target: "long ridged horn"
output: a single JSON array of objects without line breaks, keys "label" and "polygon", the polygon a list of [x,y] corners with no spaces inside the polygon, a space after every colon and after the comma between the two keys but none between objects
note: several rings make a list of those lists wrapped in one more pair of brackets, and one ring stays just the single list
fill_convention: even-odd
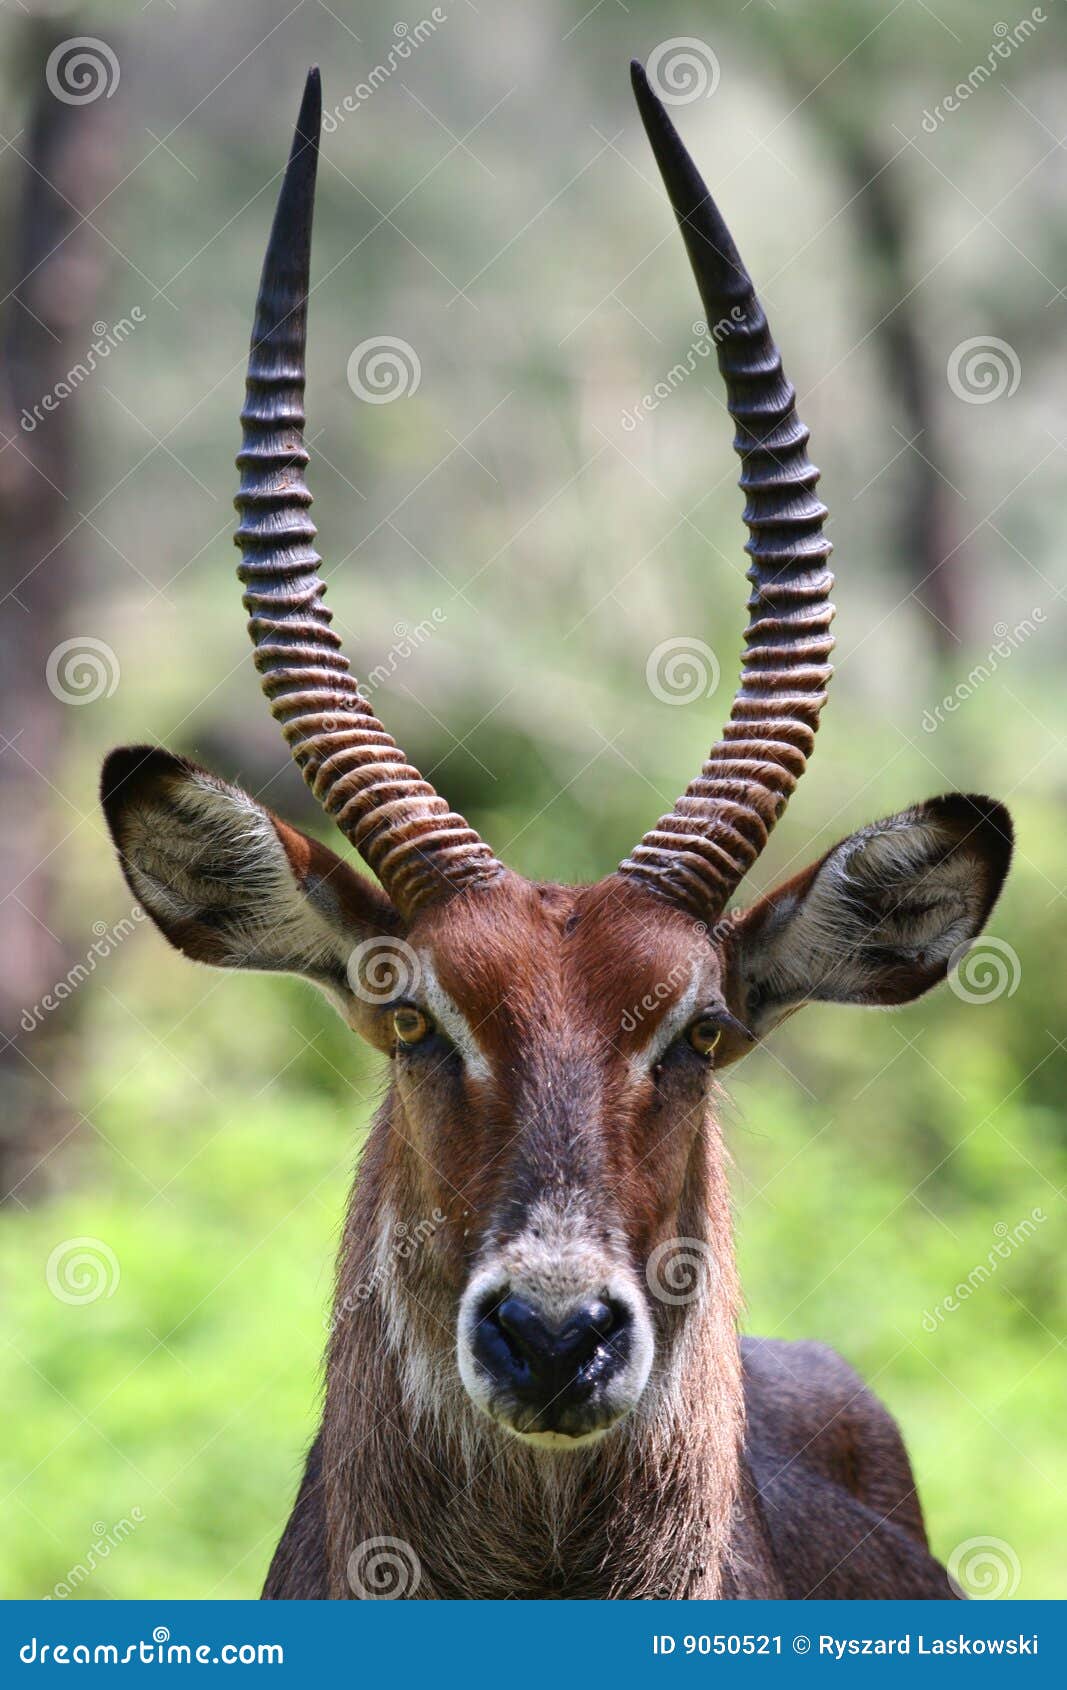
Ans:
[{"label": "long ridged horn", "polygon": [[304,471],[309,458],[303,441],[306,325],[311,233],[321,114],[321,85],[317,68],[309,72],[260,280],[248,366],[237,506],[241,519],[234,539],[244,554],[239,570],[261,684],[297,763],[319,801],[371,867],[403,916],[503,870],[488,848],[407,761],[359,691],[326,608]]},{"label": "long ridged horn", "polygon": [[795,397],[750,278],[718,210],[640,64],[632,65],[633,85],[643,122],[683,235],[712,333],[736,431],[734,445],[741,462],[752,588],[740,684],[723,737],[670,815],[664,816],[619,868],[704,919],[715,918],[762,850],[810,757],[830,675],[833,576],[826,565],[832,545],[821,533],[827,513],[815,491],[819,473],[807,456],[808,431],[796,416]]}]

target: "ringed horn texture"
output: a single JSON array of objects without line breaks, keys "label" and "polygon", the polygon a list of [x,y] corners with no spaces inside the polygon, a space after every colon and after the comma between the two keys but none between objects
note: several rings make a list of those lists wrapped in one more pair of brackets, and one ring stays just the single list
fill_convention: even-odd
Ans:
[{"label": "ringed horn texture", "polygon": [[810,757],[830,675],[833,577],[826,564],[832,546],[821,532],[827,511],[815,493],[819,473],[807,457],[808,432],[796,415],[795,396],[749,276],[715,204],[639,64],[631,68],[640,112],[685,242],[711,329],[718,324],[717,355],[736,429],[734,445],[741,462],[752,588],[740,684],[721,743],[715,744],[701,774],[619,869],[705,920],[715,918],[763,848]]},{"label": "ringed horn texture", "polygon": [[239,570],[261,684],[295,759],[316,797],[371,867],[404,917],[503,870],[488,848],[407,761],[359,691],[326,608],[304,471],[309,458],[303,442],[306,326],[311,231],[321,115],[321,89],[318,69],[310,71],[261,275],[248,367],[237,505],[240,521],[235,538],[244,555]]}]

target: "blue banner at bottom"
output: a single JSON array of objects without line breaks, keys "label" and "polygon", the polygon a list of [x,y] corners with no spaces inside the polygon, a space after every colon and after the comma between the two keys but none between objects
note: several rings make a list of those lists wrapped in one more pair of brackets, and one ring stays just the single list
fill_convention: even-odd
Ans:
[{"label": "blue banner at bottom", "polygon": [[987,1679],[1038,1684],[1050,1675],[1063,1685],[1067,1648],[1067,1603],[1024,1601],[982,1602],[514,1603],[387,1602],[341,1603],[14,1601],[0,1604],[0,1682],[14,1684],[152,1673],[159,1684],[171,1676],[207,1675],[225,1686],[227,1674],[260,1675],[277,1684],[306,1681],[309,1673],[334,1668],[348,1685],[442,1671],[475,1680],[488,1676],[512,1690],[593,1676],[598,1687],[705,1685],[712,1673],[738,1685],[833,1683],[861,1671],[930,1679],[943,1684]]}]

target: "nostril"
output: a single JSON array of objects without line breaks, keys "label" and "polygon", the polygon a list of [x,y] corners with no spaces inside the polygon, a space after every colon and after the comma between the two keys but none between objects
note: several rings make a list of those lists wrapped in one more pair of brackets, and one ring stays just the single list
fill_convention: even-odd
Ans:
[{"label": "nostril", "polygon": [[515,1358],[536,1370],[565,1363],[583,1367],[604,1344],[613,1349],[624,1337],[629,1317],[622,1305],[604,1300],[594,1300],[576,1309],[561,1328],[549,1323],[533,1306],[520,1297],[508,1295],[491,1310],[489,1317],[501,1332]]},{"label": "nostril", "polygon": [[585,1305],[575,1311],[558,1335],[556,1345],[559,1354],[579,1363],[585,1362],[610,1335],[616,1324],[614,1311],[608,1303],[598,1300]]},{"label": "nostril", "polygon": [[616,1324],[616,1311],[609,1303],[601,1301],[595,1301],[588,1305],[585,1312],[590,1325],[602,1336],[606,1336],[612,1331]]},{"label": "nostril", "polygon": [[505,1335],[510,1347],[519,1359],[535,1365],[549,1354],[554,1347],[553,1334],[531,1305],[516,1296],[508,1296],[501,1301],[493,1313],[495,1322]]}]

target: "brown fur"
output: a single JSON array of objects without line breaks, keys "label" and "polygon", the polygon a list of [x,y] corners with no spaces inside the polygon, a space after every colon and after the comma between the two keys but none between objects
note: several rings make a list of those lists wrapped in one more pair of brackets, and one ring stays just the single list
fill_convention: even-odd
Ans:
[{"label": "brown fur", "polygon": [[[869,1594],[879,1580],[905,1594],[950,1594],[944,1576],[929,1559],[906,1458],[893,1424],[837,1359],[814,1369],[806,1352],[779,1368],[777,1406],[762,1407],[768,1369],[751,1364],[743,1382],[724,1148],[711,1109],[650,1111],[647,1080],[627,1087],[619,1061],[677,999],[673,989],[636,1030],[619,1031],[628,1007],[652,996],[688,947],[701,946],[714,974],[718,963],[702,931],[616,880],[578,893],[512,882],[475,900],[458,898],[411,932],[440,956],[442,981],[464,1005],[514,1086],[505,1094],[458,1077],[428,1076],[414,1101],[394,1086],[373,1131],[344,1232],[322,1433],[308,1467],[312,1475],[268,1579],[266,1596],[351,1595],[349,1556],[369,1539],[390,1536],[410,1546],[421,1568],[417,1597],[690,1597],[800,1594],[805,1578],[835,1594]],[[715,1256],[710,1295],[696,1306],[658,1308],[659,1367],[637,1411],[604,1442],[566,1456],[530,1449],[474,1414],[455,1373],[455,1310],[471,1262],[530,1174],[538,1184],[550,1167],[571,1190],[591,1189],[604,1220],[623,1224],[632,1259],[643,1263],[663,1238],[699,1238]],[[383,1216],[416,1218],[438,1210],[449,1217],[424,1251],[393,1263],[392,1282],[363,1297],[383,1253]],[[402,1345],[422,1357],[434,1381],[431,1413],[412,1394],[385,1315],[391,1302]],[[846,1458],[868,1429],[878,1436],[861,1478]]]},{"label": "brown fur", "polygon": [[[893,1421],[841,1359],[820,1346],[741,1341],[725,1150],[716,1117],[717,1080],[685,1031],[709,1007],[726,1019],[716,1069],[810,996],[871,1003],[906,1001],[943,976],[952,951],[984,922],[1008,865],[1011,824],[989,800],[938,799],[852,836],[811,869],[715,932],[622,875],[585,888],[533,885],[511,874],[426,909],[405,928],[381,893],[337,858],[223,783],[164,752],[115,753],[105,772],[105,806],[129,882],[166,935],[188,954],[219,965],[293,969],[316,981],[360,1033],[391,1058],[391,1078],[350,1203],[339,1261],[322,1427],[265,1587],[267,1597],[834,1597],[951,1596],[946,1574],[930,1557],[907,1457]],[[482,1273],[564,1305],[618,1280],[644,1312],[646,1370],[629,1398],[568,1449],[541,1446],[475,1391],[460,1366],[464,1312]],[[351,959],[372,941],[399,948],[416,975],[403,995],[423,1004],[433,1034],[409,1049],[397,1043],[391,1002],[369,993]],[[681,1241],[698,1270],[682,1296],[655,1278],[654,1263]],[[386,1539],[395,1578],[386,1591],[369,1572]]]}]

